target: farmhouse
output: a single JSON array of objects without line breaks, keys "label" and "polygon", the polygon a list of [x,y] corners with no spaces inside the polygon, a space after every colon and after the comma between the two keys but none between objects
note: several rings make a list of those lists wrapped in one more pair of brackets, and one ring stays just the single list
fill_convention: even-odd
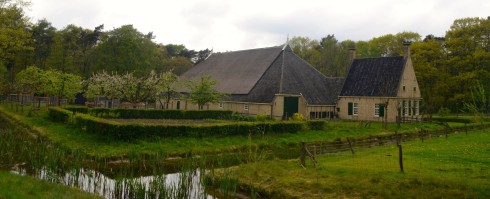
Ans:
[{"label": "farmhouse", "polygon": [[[208,103],[203,108],[209,110],[230,110],[238,113],[250,115],[266,115],[276,119],[285,119],[290,117],[295,113],[299,113],[310,119],[338,118],[352,120],[396,121],[396,118],[415,120],[419,120],[420,93],[409,51],[408,46],[405,46],[405,56],[358,59],[353,59],[347,77],[326,77],[294,53],[288,44],[281,46],[213,54],[208,58],[185,73],[180,77],[190,80],[196,80],[205,74],[218,81],[216,87],[220,92],[226,93],[230,96],[218,104]],[[195,110],[199,107],[188,99],[174,99],[170,101],[169,108],[175,109]],[[184,97],[187,91],[183,89]]]},{"label": "farmhouse", "polygon": [[[325,76],[295,54],[288,44],[281,46],[213,54],[205,60],[183,74],[181,78],[195,80],[206,74],[217,80],[216,88],[221,92],[229,94],[228,98],[219,103],[205,105],[204,109],[213,110],[231,110],[239,113],[253,115],[266,115],[276,119],[283,119],[291,117],[295,113],[300,113],[309,119],[332,118],[336,116],[336,103],[345,78],[330,78]],[[196,110],[198,106],[187,99],[175,99],[170,102],[169,107],[175,109]]]},{"label": "farmhouse", "polygon": [[341,92],[340,93],[337,106],[339,111],[338,113],[340,118],[354,120],[368,120],[381,121],[385,119],[390,122],[394,122],[398,117],[402,120],[420,120],[419,110],[421,97],[419,88],[410,56],[409,46],[405,44],[405,56],[358,59],[353,60]]}]

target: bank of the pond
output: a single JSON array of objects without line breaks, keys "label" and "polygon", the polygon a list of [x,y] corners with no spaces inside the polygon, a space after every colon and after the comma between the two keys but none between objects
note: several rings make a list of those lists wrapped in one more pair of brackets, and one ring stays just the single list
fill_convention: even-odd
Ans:
[{"label": "bank of the pond", "polygon": [[215,175],[225,178],[237,179],[238,189],[254,192],[257,196],[269,198],[425,198],[490,198],[488,190],[490,185],[490,133],[486,130],[473,130],[466,134],[462,132],[451,134],[448,138],[442,137],[419,140],[403,143],[403,155],[404,173],[400,172],[399,161],[399,148],[395,145],[386,146],[367,149],[358,149],[353,156],[350,151],[316,156],[316,168],[308,158],[306,167],[301,166],[299,159],[266,161],[255,162],[214,172]]},{"label": "bank of the pond", "polygon": [[24,199],[39,198],[80,199],[89,199],[102,198],[102,197],[90,194],[75,188],[60,185],[51,183],[33,178],[28,176],[22,176],[5,171],[0,171],[0,198],[9,198]]},{"label": "bank of the pond", "polygon": [[37,134],[48,139],[52,143],[99,158],[113,158],[118,160],[122,157],[133,156],[147,157],[157,155],[163,157],[187,157],[190,155],[200,155],[204,154],[209,155],[220,155],[228,153],[232,154],[237,153],[250,152],[251,149],[272,153],[276,156],[286,158],[296,158],[299,154],[296,150],[301,142],[322,141],[326,141],[348,137],[358,137],[391,134],[396,130],[401,133],[406,132],[415,132],[421,129],[432,130],[445,128],[443,126],[435,124],[423,123],[402,124],[401,128],[397,128],[395,124],[390,124],[388,130],[384,130],[381,123],[372,123],[368,125],[361,122],[328,122],[327,129],[323,131],[303,131],[296,133],[273,134],[261,136],[234,136],[214,137],[192,138],[175,138],[167,139],[159,138],[153,139],[135,140],[131,142],[117,141],[110,141],[103,139],[98,135],[87,133],[69,125],[52,122],[47,119],[47,112],[42,110],[37,112],[34,116],[28,117],[28,111],[19,112],[4,103],[0,108],[0,113],[14,121],[18,124],[33,130]]}]

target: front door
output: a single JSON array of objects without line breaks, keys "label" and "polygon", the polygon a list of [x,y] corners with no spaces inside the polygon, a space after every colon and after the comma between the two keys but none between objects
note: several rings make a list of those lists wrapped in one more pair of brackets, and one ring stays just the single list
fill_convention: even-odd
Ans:
[{"label": "front door", "polygon": [[298,106],[299,98],[297,97],[284,97],[284,110],[283,119],[287,119],[293,116],[294,113],[298,113]]}]

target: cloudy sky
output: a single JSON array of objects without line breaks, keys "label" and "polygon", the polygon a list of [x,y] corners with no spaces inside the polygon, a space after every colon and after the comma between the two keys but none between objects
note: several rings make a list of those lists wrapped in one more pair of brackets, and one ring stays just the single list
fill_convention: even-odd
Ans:
[{"label": "cloudy sky", "polygon": [[31,0],[32,5],[26,13],[34,21],[45,18],[59,29],[71,24],[91,29],[103,23],[106,31],[128,24],[133,24],[142,33],[154,32],[156,43],[169,44],[183,44],[189,49],[199,50],[212,47],[215,51],[228,51],[273,46],[286,42],[287,37],[302,36],[318,39],[329,34],[334,34],[338,40],[366,40],[386,34],[394,34],[404,31],[410,31],[417,32],[423,36],[430,34],[442,37],[456,18],[477,17],[487,18],[490,14],[490,0],[293,0],[174,0],[170,1],[164,0]]}]

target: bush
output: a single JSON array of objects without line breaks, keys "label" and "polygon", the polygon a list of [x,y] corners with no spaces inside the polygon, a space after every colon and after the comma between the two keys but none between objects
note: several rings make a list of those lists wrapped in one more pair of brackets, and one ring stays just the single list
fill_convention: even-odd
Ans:
[{"label": "bush", "polygon": [[57,122],[61,122],[66,123],[70,122],[71,117],[73,114],[73,112],[68,110],[63,109],[58,107],[49,107],[48,110],[48,116],[50,120]]},{"label": "bush", "polygon": [[432,121],[437,122],[447,122],[464,123],[471,123],[471,119],[467,118],[439,118],[434,117],[433,116]]},{"label": "bush", "polygon": [[64,107],[64,109],[74,112],[78,113],[82,113],[87,114],[88,112],[88,107],[82,106],[68,106]]},{"label": "bush", "polygon": [[291,116],[291,120],[296,121],[304,121],[305,119],[305,118],[302,114],[298,113],[294,113],[292,117]]},{"label": "bush", "polygon": [[256,120],[259,121],[264,122],[262,121],[266,121],[270,118],[266,115],[262,115],[260,114],[256,116]]},{"label": "bush", "polygon": [[274,133],[294,133],[303,129],[305,123],[301,122],[268,122],[246,123],[238,123],[234,122],[208,125],[166,125],[144,124],[126,124],[107,120],[84,114],[77,114],[75,117],[76,125],[80,128],[84,129],[88,132],[101,135],[107,139],[111,139],[129,141],[139,139],[157,137],[167,138],[184,137],[201,138],[215,136],[229,136],[240,135],[244,136],[249,135],[260,135]]},{"label": "bush", "polygon": [[307,120],[307,125],[310,130],[325,130],[327,125],[327,122],[323,120],[309,120],[308,122]]}]

